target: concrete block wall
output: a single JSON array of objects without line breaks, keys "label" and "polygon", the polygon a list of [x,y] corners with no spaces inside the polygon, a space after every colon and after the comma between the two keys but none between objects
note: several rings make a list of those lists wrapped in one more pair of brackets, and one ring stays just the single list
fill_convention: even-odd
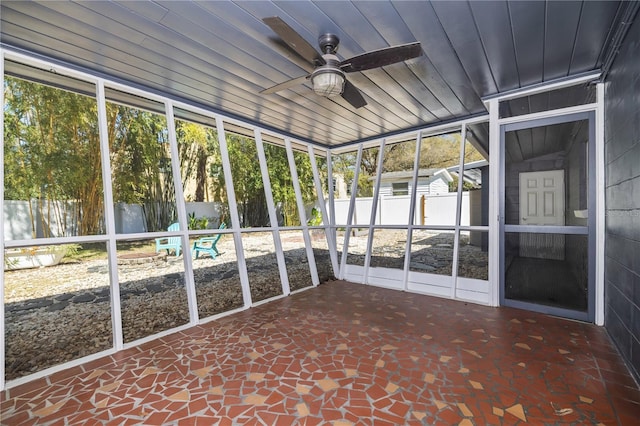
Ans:
[{"label": "concrete block wall", "polygon": [[605,200],[606,212],[605,261],[605,327],[635,376],[636,380],[640,381],[640,58],[640,20],[637,15],[606,78],[605,125]]}]

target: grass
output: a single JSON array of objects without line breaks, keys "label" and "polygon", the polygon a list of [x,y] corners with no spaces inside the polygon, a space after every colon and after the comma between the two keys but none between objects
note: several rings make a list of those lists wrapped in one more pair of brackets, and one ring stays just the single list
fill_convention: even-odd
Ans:
[{"label": "grass", "polygon": [[[101,259],[105,259],[107,256],[107,247],[106,243],[100,242],[98,243],[88,243],[80,244],[77,250],[73,253],[68,254],[63,260],[63,263],[72,262],[80,262]],[[155,245],[154,241],[142,240],[143,241],[123,242],[117,243],[117,249],[119,254],[126,253],[155,252]]]}]

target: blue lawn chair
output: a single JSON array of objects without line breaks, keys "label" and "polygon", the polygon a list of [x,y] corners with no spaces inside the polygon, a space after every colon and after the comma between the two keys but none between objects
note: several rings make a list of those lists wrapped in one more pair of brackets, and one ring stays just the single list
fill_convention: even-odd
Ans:
[{"label": "blue lawn chair", "polygon": [[[192,251],[195,253],[195,258],[198,259],[199,253],[201,251],[209,254],[212,259],[216,259],[216,256],[220,254],[217,249],[216,245],[223,234],[220,233],[212,237],[204,237],[200,238],[194,242]],[[224,222],[220,224],[219,230],[226,229],[226,225]]]},{"label": "blue lawn chair", "polygon": [[[170,250],[174,250],[176,256],[179,256],[181,251],[181,237],[171,236],[173,237],[163,237],[155,239],[156,245],[156,253],[162,250],[166,250],[168,255],[170,254]],[[179,231],[180,227],[179,223],[173,223],[168,227],[167,231]]]}]

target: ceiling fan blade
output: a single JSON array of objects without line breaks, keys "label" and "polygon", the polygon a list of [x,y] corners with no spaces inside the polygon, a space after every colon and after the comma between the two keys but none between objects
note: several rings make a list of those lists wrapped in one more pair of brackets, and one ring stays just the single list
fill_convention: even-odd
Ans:
[{"label": "ceiling fan blade", "polygon": [[263,22],[267,25],[284,41],[297,53],[303,58],[315,66],[320,65],[324,65],[326,62],[320,53],[289,25],[279,17],[271,17],[263,18]]},{"label": "ceiling fan blade", "polygon": [[341,95],[349,104],[356,108],[360,108],[368,104],[358,89],[351,83],[347,80],[345,80],[344,87],[343,91]]},{"label": "ceiling fan blade", "polygon": [[259,93],[264,94],[270,94],[292,87],[296,85],[302,84],[309,79],[310,75],[307,75],[292,79],[263,90]]},{"label": "ceiling fan blade", "polygon": [[417,57],[423,54],[421,46],[419,42],[414,42],[390,47],[368,52],[342,61],[338,66],[346,73],[357,71],[361,71],[388,65]]}]

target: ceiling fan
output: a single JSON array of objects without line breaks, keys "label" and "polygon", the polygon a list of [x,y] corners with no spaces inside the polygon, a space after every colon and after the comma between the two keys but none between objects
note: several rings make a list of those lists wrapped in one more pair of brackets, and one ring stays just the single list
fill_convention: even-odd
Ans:
[{"label": "ceiling fan", "polygon": [[320,53],[282,19],[276,16],[264,18],[263,22],[268,26],[299,55],[310,63],[314,68],[310,74],[289,80],[261,91],[262,94],[271,94],[305,82],[310,79],[314,92],[322,96],[329,97],[340,95],[350,104],[356,108],[364,107],[367,103],[358,89],[346,79],[345,73],[367,70],[388,65],[421,56],[423,52],[420,43],[416,42],[389,47],[369,52],[341,61],[336,55],[339,43],[339,37],[333,34],[323,34],[317,40],[322,53]]}]

